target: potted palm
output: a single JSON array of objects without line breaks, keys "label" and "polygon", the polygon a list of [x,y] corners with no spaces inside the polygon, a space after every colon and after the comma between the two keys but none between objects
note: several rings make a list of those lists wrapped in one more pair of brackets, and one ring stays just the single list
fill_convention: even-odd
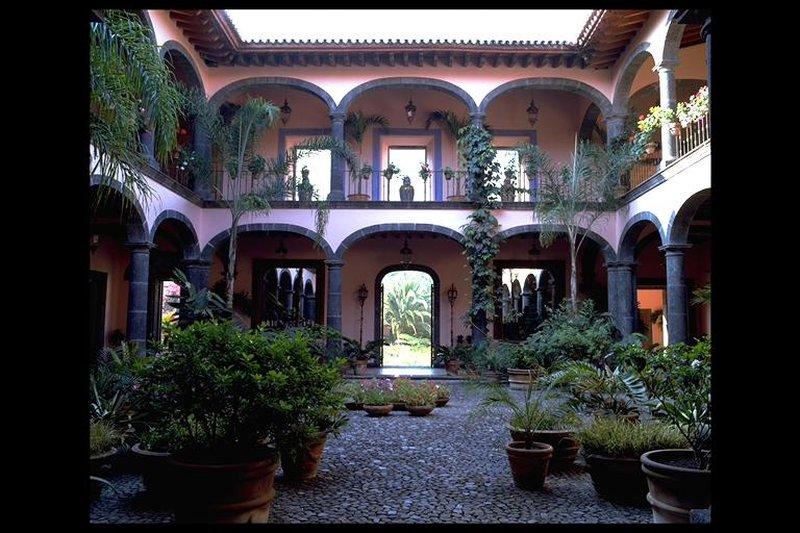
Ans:
[{"label": "potted palm", "polygon": [[535,441],[533,435],[553,416],[547,408],[546,399],[550,389],[539,390],[535,393],[532,385],[526,389],[524,399],[520,401],[507,388],[496,385],[488,386],[488,392],[471,416],[493,410],[504,416],[510,416],[510,421],[514,421],[516,427],[521,430],[520,436],[521,440],[514,440],[505,447],[514,482],[518,487],[528,490],[538,490],[543,487],[554,448],[549,444]]},{"label": "potted palm", "polygon": [[[388,119],[381,115],[365,115],[361,110],[354,112],[349,112],[344,123],[344,130],[347,141],[353,141],[358,149],[359,160],[363,155],[362,151],[364,137],[368,130],[373,127],[379,127],[384,128],[388,127],[390,123]],[[372,176],[373,170],[370,165],[364,164],[360,169],[352,168],[356,175],[356,191],[348,195],[348,200],[355,201],[368,201],[371,197],[367,194],[362,194],[362,184],[366,185],[366,183]]]},{"label": "potted palm", "polygon": [[378,381],[374,379],[364,386],[363,399],[363,408],[367,415],[373,417],[379,417],[388,415],[393,409],[391,380],[384,380]]},{"label": "potted palm", "polygon": [[175,519],[179,522],[221,523],[266,522],[275,493],[273,482],[279,459],[274,446],[278,430],[286,422],[282,415],[303,392],[295,388],[290,375],[297,374],[296,359],[306,360],[310,348],[303,337],[284,334],[279,339],[268,339],[258,332],[240,332],[230,321],[195,322],[184,329],[171,332],[164,347],[143,374],[149,393],[161,398],[171,416],[155,420],[153,429],[170,436],[164,446],[173,453],[167,461],[174,474],[174,493],[180,496],[175,503]]},{"label": "potted palm", "polygon": [[656,420],[638,423],[619,417],[596,417],[590,425],[578,431],[578,436],[583,448],[583,452],[595,490],[601,497],[620,504],[635,505],[646,504],[647,480],[642,468],[641,455],[652,450],[666,448],[676,448],[681,446],[682,438],[674,427]]},{"label": "potted palm", "polygon": [[511,418],[508,426],[512,439],[516,441],[527,440],[549,444],[553,447],[553,453],[549,466],[549,472],[559,472],[569,469],[573,464],[579,451],[579,444],[575,437],[575,428],[581,421],[574,412],[561,409],[553,411],[548,411],[542,415],[538,428],[530,435],[526,435],[525,421],[516,415]]},{"label": "potted palm", "polygon": [[640,360],[633,363],[636,374],[645,384],[653,400],[655,414],[663,417],[674,425],[682,436],[686,449],[671,448],[648,451],[641,456],[642,468],[647,477],[649,491],[646,499],[651,504],[654,523],[688,523],[691,509],[707,509],[711,503],[711,454],[710,450],[711,434],[711,340],[707,338],[690,347],[680,342],[651,352],[644,361]]}]

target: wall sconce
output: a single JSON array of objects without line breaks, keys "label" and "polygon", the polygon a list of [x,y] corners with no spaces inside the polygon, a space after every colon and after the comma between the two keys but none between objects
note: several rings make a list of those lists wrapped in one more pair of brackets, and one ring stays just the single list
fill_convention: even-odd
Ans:
[{"label": "wall sconce", "polygon": [[364,304],[368,296],[368,290],[366,286],[362,283],[358,290],[357,295],[360,305],[360,323],[359,342],[359,346],[362,347],[363,345],[363,318],[364,320],[363,310]]},{"label": "wall sconce", "polygon": [[417,108],[413,103],[412,99],[410,98],[407,104],[404,109],[405,109],[406,117],[409,124],[411,124],[414,120]]},{"label": "wall sconce", "polygon": [[404,244],[400,251],[401,258],[400,263],[405,266],[411,264],[413,252],[408,245],[408,237],[405,237]]},{"label": "wall sconce", "polygon": [[534,126],[538,120],[539,108],[535,104],[533,97],[532,98],[530,104],[526,110],[527,116],[528,116],[528,120],[531,126]]},{"label": "wall sconce", "polygon": [[450,307],[450,346],[453,346],[453,310],[454,304],[458,296],[458,292],[453,283],[447,291],[447,296]]},{"label": "wall sconce", "polygon": [[99,236],[100,235],[94,234],[90,236],[90,250],[93,255],[99,247]]},{"label": "wall sconce", "polygon": [[289,122],[292,112],[292,108],[288,104],[287,98],[285,99],[284,104],[279,108],[281,120],[284,126]]}]

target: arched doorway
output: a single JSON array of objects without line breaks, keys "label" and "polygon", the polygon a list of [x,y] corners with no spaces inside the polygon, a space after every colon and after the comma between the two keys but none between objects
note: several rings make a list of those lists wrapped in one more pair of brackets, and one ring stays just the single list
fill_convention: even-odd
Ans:
[{"label": "arched doorway", "polygon": [[387,345],[382,346],[381,365],[385,367],[432,367],[434,347],[439,344],[439,278],[432,269],[419,265],[395,265],[383,269],[376,278],[375,293],[376,297],[375,338],[383,339]]}]

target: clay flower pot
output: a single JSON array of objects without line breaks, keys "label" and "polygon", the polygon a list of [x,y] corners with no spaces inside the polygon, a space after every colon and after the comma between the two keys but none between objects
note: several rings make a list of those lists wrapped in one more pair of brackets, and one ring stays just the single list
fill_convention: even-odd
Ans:
[{"label": "clay flower pot", "polygon": [[445,363],[445,367],[447,374],[458,375],[460,367],[460,361],[456,360],[450,360]]},{"label": "clay flower pot", "polygon": [[142,447],[141,443],[137,443],[130,449],[135,461],[136,470],[142,477],[144,488],[149,495],[169,496],[172,491],[172,470],[168,462],[168,458],[172,455],[168,452],[161,452],[148,450]]},{"label": "clay flower pot", "polygon": [[707,509],[711,504],[711,470],[702,470],[685,466],[693,463],[694,455],[691,450],[673,449],[648,451],[641,456],[642,469],[646,476],[649,490],[646,497],[652,509],[654,523],[690,523],[690,509]]},{"label": "clay flower pot", "polygon": [[521,390],[526,390],[532,381],[537,378],[539,374],[538,370],[532,369],[516,369],[510,368],[507,370],[510,389]]},{"label": "clay flower pot", "polygon": [[295,453],[291,453],[287,450],[281,450],[281,464],[283,471],[283,477],[284,481],[292,482],[307,481],[316,477],[318,468],[324,449],[327,435],[324,435],[315,441],[310,443],[303,449]]},{"label": "clay flower pot", "polygon": [[435,406],[438,407],[443,407],[449,402],[450,398],[446,398],[438,398],[436,401]]},{"label": "clay flower pot", "polygon": [[481,375],[487,382],[491,383],[500,384],[503,380],[503,375],[501,372],[493,371],[486,371]]},{"label": "clay flower pot", "polygon": [[364,405],[363,408],[367,415],[373,417],[378,417],[387,416],[393,409],[393,404],[389,404],[387,405],[376,406],[370,405]]},{"label": "clay flower pot", "polygon": [[363,403],[351,402],[347,402],[346,401],[345,406],[348,410],[355,411],[359,411],[363,409]]},{"label": "clay flower pot", "polygon": [[[548,444],[553,447],[553,455],[550,461],[549,472],[553,473],[563,471],[571,467],[574,463],[580,448],[579,443],[575,440],[573,432],[566,430],[541,430],[533,432],[532,441]],[[510,425],[509,424],[508,428],[514,441],[522,441],[526,440],[526,432]]]},{"label": "clay flower pot", "polygon": [[646,477],[641,467],[641,462],[639,458],[619,457],[611,457],[593,454],[587,454],[585,458],[595,490],[603,498],[616,503],[627,505],[646,505],[647,483]]},{"label": "clay flower pot", "polygon": [[271,506],[275,496],[274,476],[279,464],[278,455],[273,453],[263,459],[234,464],[198,464],[177,459],[173,456],[168,460],[175,473],[175,492],[180,495],[176,502],[174,509],[176,522],[183,523],[267,523]]},{"label": "clay flower pot", "polygon": [[434,410],[434,406],[414,406],[408,405],[410,406],[405,407],[411,416],[426,416]]},{"label": "clay flower pot", "polygon": [[363,375],[366,373],[366,369],[368,364],[368,360],[355,359],[352,364],[354,375]]},{"label": "clay flower pot", "polygon": [[525,441],[513,441],[505,447],[507,453],[511,471],[516,486],[528,490],[540,490],[543,486],[548,470],[549,463],[553,453],[553,448],[549,444],[533,442],[530,449],[525,448]]}]

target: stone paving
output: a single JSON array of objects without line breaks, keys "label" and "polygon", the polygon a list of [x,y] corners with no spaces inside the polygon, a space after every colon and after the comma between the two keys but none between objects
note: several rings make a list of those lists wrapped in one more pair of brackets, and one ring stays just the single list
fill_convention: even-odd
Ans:
[{"label": "stone paving", "polygon": [[[517,488],[513,483],[503,445],[510,440],[503,420],[488,416],[468,423],[467,418],[478,398],[467,384],[448,382],[454,396],[448,405],[423,418],[410,417],[406,412],[395,412],[384,418],[369,418],[362,412],[350,412],[350,422],[339,437],[328,439],[317,479],[309,483],[291,486],[276,480],[277,495],[270,516],[270,523],[648,523],[652,520],[649,507],[627,507],[608,502],[598,497],[587,474],[578,466],[572,472],[548,476],[543,492],[530,492]],[[106,487],[100,500],[91,506],[91,522],[171,522],[171,512],[148,503],[138,475],[117,475],[110,478],[119,493]]]}]

